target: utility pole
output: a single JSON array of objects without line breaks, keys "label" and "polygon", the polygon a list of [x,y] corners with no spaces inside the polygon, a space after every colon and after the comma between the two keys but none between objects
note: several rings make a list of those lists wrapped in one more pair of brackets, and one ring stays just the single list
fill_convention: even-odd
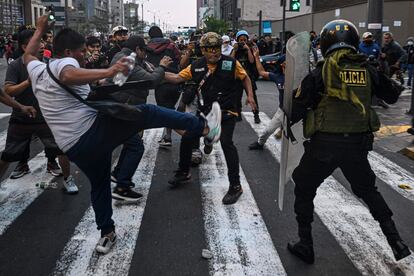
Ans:
[{"label": "utility pole", "polygon": [[375,39],[378,45],[381,47],[382,41],[382,30],[383,16],[383,12],[384,0],[368,0],[368,31],[370,31]]},{"label": "utility pole", "polygon": [[286,4],[287,0],[283,0],[283,11],[282,28],[282,42],[281,40],[282,46],[282,50],[284,46],[285,46],[286,42]]},{"label": "utility pole", "polygon": [[259,35],[259,39],[262,35],[262,24],[263,26],[262,17],[262,10],[260,10],[259,13],[259,33],[258,31]]},{"label": "utility pole", "polygon": [[65,27],[67,28],[69,27],[68,12],[68,0],[65,0],[65,8],[64,6],[65,12],[64,10],[65,18]]}]

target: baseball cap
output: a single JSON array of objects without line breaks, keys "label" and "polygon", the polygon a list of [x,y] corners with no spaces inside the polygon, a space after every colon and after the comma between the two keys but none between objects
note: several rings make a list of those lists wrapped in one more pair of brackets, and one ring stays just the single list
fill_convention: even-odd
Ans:
[{"label": "baseball cap", "polygon": [[147,46],[143,37],[134,35],[132,36],[130,36],[125,42],[124,47],[128,48],[133,51],[138,47],[138,48],[147,50]]},{"label": "baseball cap", "polygon": [[372,37],[373,36],[371,32],[367,32],[363,33],[362,39],[363,38],[364,39],[370,37]]},{"label": "baseball cap", "polygon": [[230,37],[226,35],[223,35],[222,37],[223,43],[226,42],[230,42]]}]

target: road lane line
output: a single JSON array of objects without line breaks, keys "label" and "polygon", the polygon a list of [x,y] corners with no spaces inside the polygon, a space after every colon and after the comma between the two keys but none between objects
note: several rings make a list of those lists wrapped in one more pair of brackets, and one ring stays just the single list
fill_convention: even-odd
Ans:
[{"label": "road lane line", "polygon": [[53,273],[55,275],[127,275],[129,270],[140,228],[152,179],[154,169],[159,146],[157,142],[162,138],[163,129],[154,129],[150,130],[146,130],[144,136],[145,152],[137,170],[133,178],[133,182],[137,183],[138,191],[144,195],[139,204],[114,206],[113,213],[117,235],[117,242],[108,254],[102,255],[95,252],[95,247],[99,237],[99,231],[97,231],[92,207],[89,207],[84,216],[76,228],[74,234],[63,250]]},{"label": "road lane line", "polygon": [[213,257],[210,261],[210,275],[286,275],[286,273],[266,227],[244,174],[240,167],[240,179],[244,192],[236,204],[227,206],[222,204],[222,199],[228,189],[229,185],[225,160],[220,144],[216,144],[211,154],[205,158],[199,168],[199,179],[201,186],[202,201],[205,232],[208,248],[212,252]]},{"label": "road lane line", "polygon": [[[349,258],[360,272],[365,275],[376,275],[380,276],[393,275],[414,275],[414,256],[412,255],[397,263],[394,259],[392,252],[384,236],[381,231],[378,223],[374,220],[366,207],[352,194],[343,186],[331,176],[327,178],[318,190],[317,196],[314,201],[315,207],[315,211],[337,241]],[[266,125],[270,122],[270,118],[264,113],[260,113],[262,124],[254,124],[253,114],[247,112],[243,112],[243,116],[253,129],[258,135],[263,131]],[[270,136],[265,146],[279,163],[280,157],[281,143],[276,140],[274,136]]]},{"label": "road lane line", "polygon": [[36,187],[36,183],[44,182],[48,183],[54,179],[54,177],[46,172],[47,159],[45,157],[44,152],[37,155],[27,163],[28,164],[32,172],[18,179],[7,179],[1,184],[0,192],[2,196],[2,201],[0,204],[0,235],[2,235],[6,230],[40,194],[42,194],[44,190]]}]

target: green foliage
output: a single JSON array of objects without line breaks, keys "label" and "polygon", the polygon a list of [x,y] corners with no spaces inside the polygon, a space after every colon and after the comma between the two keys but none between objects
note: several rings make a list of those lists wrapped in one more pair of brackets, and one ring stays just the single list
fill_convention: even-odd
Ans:
[{"label": "green foliage", "polygon": [[215,32],[221,35],[226,33],[229,27],[229,25],[225,21],[218,19],[213,16],[209,16],[203,19],[206,26],[203,30],[207,32]]}]

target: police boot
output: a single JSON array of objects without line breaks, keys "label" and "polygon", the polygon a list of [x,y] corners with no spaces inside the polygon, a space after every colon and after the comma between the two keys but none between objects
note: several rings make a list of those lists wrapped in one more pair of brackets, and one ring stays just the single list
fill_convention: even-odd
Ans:
[{"label": "police boot", "polygon": [[297,242],[289,242],[287,247],[290,252],[294,255],[299,258],[303,261],[308,264],[313,264],[314,262],[314,256],[313,243],[311,231],[311,226],[307,226],[305,227],[299,227],[298,235],[299,235],[300,240]]},{"label": "police boot", "polygon": [[411,253],[408,247],[401,238],[399,234],[393,221],[391,219],[384,222],[380,223],[380,228],[381,226],[382,231],[386,237],[389,244],[393,252],[395,259],[398,261],[410,255]]}]

